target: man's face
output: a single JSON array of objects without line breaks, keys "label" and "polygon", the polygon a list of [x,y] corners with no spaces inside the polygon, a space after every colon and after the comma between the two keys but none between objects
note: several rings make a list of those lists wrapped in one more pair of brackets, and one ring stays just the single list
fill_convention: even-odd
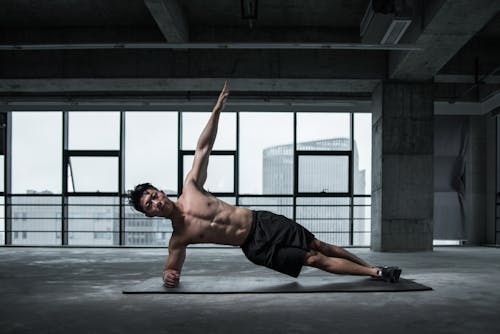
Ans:
[{"label": "man's face", "polygon": [[140,204],[146,216],[151,217],[163,217],[167,216],[171,213],[172,209],[172,203],[163,192],[158,190],[152,189],[147,189],[143,194],[140,200]]}]

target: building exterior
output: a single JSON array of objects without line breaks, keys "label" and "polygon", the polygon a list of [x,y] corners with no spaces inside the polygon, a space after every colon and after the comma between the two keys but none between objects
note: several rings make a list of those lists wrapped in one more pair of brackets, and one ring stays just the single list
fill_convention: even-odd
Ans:
[{"label": "building exterior", "polygon": [[[353,232],[353,245],[369,245],[370,241],[370,223],[368,211],[365,207],[351,209],[353,199],[349,196],[341,197],[300,197],[300,192],[324,193],[347,193],[349,189],[349,169],[348,158],[344,159],[340,156],[330,156],[308,155],[306,156],[299,156],[298,177],[299,183],[298,188],[299,194],[297,198],[296,221],[312,231],[319,239],[341,245],[350,245],[351,232]],[[293,194],[294,150],[293,144],[268,147],[263,152],[263,194]],[[301,151],[338,151],[348,153],[351,149],[351,138],[332,138],[298,143],[297,148]],[[353,177],[353,194],[361,194],[365,193],[365,170],[359,170],[357,146],[355,140],[352,151]],[[276,206],[285,205],[285,200],[289,203],[288,198],[279,198],[283,201]],[[278,211],[285,211],[283,207]]]}]

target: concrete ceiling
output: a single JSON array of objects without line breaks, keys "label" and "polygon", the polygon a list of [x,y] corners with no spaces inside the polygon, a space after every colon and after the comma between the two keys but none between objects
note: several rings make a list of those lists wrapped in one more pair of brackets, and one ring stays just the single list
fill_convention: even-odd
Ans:
[{"label": "concrete ceiling", "polygon": [[[336,96],[367,97],[378,80],[435,81],[435,100],[484,101],[498,94],[500,86],[500,30],[500,0],[407,0],[413,9],[412,23],[400,43],[415,48],[411,50],[397,50],[393,47],[379,47],[360,42],[360,23],[370,0],[324,0],[308,1],[260,0],[257,5],[257,16],[254,20],[242,19],[242,2],[234,0],[105,0],[2,0],[0,15],[0,94],[9,96],[28,95],[143,95],[180,91],[208,92],[219,88],[208,80],[239,79],[233,91],[269,94],[310,94],[311,90],[306,83],[315,80],[314,93]],[[206,84],[195,84],[197,79]],[[302,86],[299,79],[305,79]]]}]

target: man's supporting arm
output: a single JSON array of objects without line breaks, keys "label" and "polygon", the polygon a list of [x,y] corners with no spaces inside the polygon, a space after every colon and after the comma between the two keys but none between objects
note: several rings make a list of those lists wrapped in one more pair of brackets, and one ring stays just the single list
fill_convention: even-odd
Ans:
[{"label": "man's supporting arm", "polygon": [[171,288],[177,286],[179,282],[180,278],[181,271],[183,266],[186,254],[186,246],[171,241],[169,245],[169,255],[163,271],[163,275],[164,285]]},{"label": "man's supporting arm", "polygon": [[227,82],[225,82],[216,104],[213,109],[210,117],[206,125],[199,138],[194,156],[192,169],[188,174],[185,181],[186,183],[190,180],[194,181],[199,187],[203,187],[207,177],[207,171],[210,154],[216,138],[220,112],[223,110],[229,94]]}]

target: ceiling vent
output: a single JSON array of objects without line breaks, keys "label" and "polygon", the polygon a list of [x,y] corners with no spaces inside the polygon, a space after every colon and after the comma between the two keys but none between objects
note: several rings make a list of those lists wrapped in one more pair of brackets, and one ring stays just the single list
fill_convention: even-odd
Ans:
[{"label": "ceiling vent", "polygon": [[360,25],[360,32],[362,43],[373,43],[394,45],[398,43],[410,25],[412,21],[413,12],[412,8],[409,4],[409,0],[392,0],[388,1],[380,0],[371,0],[366,10]]}]

